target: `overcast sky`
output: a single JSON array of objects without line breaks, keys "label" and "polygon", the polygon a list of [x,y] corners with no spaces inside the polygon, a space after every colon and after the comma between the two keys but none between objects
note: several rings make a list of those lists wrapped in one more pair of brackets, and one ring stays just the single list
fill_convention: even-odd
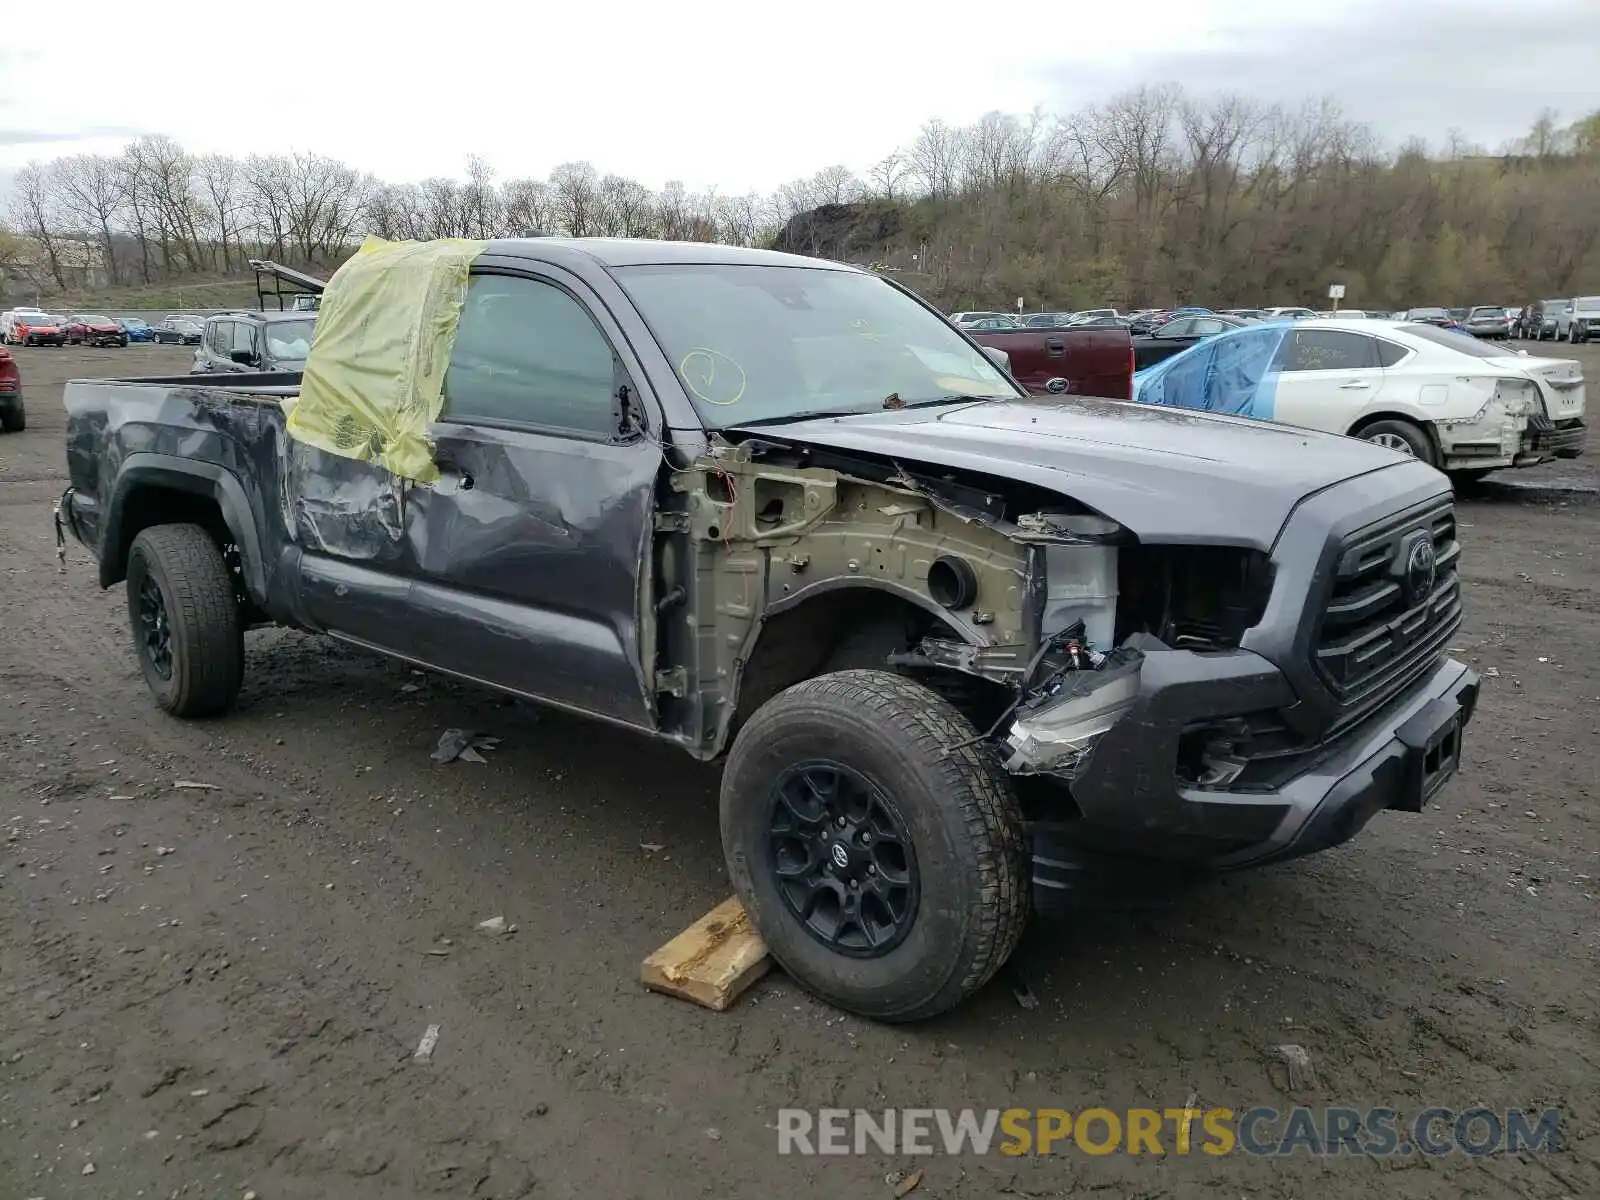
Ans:
[{"label": "overcast sky", "polygon": [[1328,92],[1393,145],[1415,134],[1438,144],[1454,129],[1492,149],[1523,132],[1543,107],[1571,119],[1599,105],[1600,0],[1183,0],[1138,4],[1086,0],[1010,7],[930,0],[822,0],[764,5],[753,0],[615,0],[610,4],[420,3],[276,0],[266,5],[77,2],[49,19],[7,20],[0,42],[0,177],[31,159],[113,150],[140,132],[167,133],[195,152],[323,152],[392,180],[459,174],[468,153],[486,153],[502,176],[543,175],[559,162],[583,158],[656,187],[670,179],[729,192],[764,190],[838,162],[863,171],[933,116],[967,123],[989,110],[1065,112],[1139,83],[1178,82],[1197,94],[1228,90],[1290,104]]}]

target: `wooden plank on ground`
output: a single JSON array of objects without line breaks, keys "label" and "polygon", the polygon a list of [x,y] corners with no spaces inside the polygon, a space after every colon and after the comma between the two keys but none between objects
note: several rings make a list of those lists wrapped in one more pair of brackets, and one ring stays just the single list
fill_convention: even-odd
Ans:
[{"label": "wooden plank on ground", "polygon": [[647,957],[641,965],[641,979],[647,988],[693,1001],[715,1011],[725,1011],[735,999],[770,968],[771,961],[766,948],[737,897],[730,897]]}]

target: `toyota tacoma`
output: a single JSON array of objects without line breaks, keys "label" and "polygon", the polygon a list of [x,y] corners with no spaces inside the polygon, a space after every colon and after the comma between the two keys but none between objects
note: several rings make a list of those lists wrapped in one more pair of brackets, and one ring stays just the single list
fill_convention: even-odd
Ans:
[{"label": "toyota tacoma", "polygon": [[178,718],[223,713],[241,687],[246,629],[288,625],[626,728],[723,765],[720,824],[732,882],[773,956],[799,982],[842,1008],[883,1020],[915,1020],[954,1006],[1003,966],[1032,909],[1138,865],[1170,878],[1274,863],[1343,843],[1381,811],[1420,812],[1457,768],[1479,680],[1445,651],[1461,616],[1458,531],[1448,480],[1417,460],[1359,440],[1122,401],[1032,396],[963,333],[897,283],[844,265],[724,246],[630,240],[540,238],[479,243],[369,243],[330,280],[304,373],[72,381],[65,390],[70,488],[56,505],[56,525],[94,552],[100,587],[124,586],[135,656],[157,704]]}]

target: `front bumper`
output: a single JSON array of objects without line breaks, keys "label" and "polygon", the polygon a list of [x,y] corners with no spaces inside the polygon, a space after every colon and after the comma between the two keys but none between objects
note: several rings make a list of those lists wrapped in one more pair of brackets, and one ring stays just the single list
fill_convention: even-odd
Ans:
[{"label": "front bumper", "polygon": [[1080,814],[1075,820],[1032,825],[1034,898],[1044,909],[1113,875],[1126,884],[1130,864],[1141,863],[1168,874],[1232,870],[1290,859],[1332,847],[1354,837],[1376,813],[1388,809],[1419,812],[1459,763],[1461,731],[1474,713],[1479,689],[1478,675],[1463,664],[1448,659],[1334,742],[1308,749],[1298,772],[1270,786],[1235,789],[1189,785],[1177,775],[1181,738],[1198,723],[1285,701],[1290,689],[1280,673],[1266,659],[1246,651],[1207,655],[1167,650],[1145,655],[1137,701],[1101,739],[1069,785]]}]

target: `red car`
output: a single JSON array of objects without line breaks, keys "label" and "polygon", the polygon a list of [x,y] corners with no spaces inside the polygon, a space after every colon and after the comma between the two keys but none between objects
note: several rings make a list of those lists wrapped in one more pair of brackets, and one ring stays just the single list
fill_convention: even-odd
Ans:
[{"label": "red car", "polygon": [[105,316],[76,314],[68,318],[65,330],[69,344],[83,343],[92,346],[127,346],[129,337],[118,323]]},{"label": "red car", "polygon": [[24,346],[37,345],[64,346],[67,342],[67,334],[60,318],[45,314],[16,314],[13,319],[13,341]]},{"label": "red car", "polygon": [[19,369],[15,360],[8,350],[0,346],[0,430],[7,432],[21,432],[25,426],[25,415]]}]

